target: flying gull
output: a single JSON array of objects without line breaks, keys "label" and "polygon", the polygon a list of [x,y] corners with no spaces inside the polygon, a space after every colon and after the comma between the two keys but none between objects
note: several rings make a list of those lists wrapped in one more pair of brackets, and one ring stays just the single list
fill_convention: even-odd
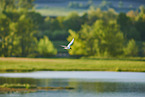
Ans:
[{"label": "flying gull", "polygon": [[74,37],[71,42],[66,46],[60,45],[63,47],[65,48],[63,49],[71,49],[71,47],[69,47],[73,44],[74,40]]}]

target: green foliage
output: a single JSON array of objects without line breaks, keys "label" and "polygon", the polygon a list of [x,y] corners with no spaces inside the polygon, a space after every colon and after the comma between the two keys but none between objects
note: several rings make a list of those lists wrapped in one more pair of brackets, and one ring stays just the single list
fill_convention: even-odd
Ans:
[{"label": "green foliage", "polygon": [[32,20],[31,18],[27,18],[26,15],[22,14],[19,19],[15,27],[16,27],[17,30],[16,31],[17,38],[18,36],[20,40],[19,41],[19,45],[21,50],[20,55],[21,56],[26,56],[30,53],[34,51],[35,50],[31,48],[35,48],[36,46],[32,44],[36,44],[36,40],[34,36],[33,36],[35,32],[35,25]]},{"label": "green foliage", "polygon": [[37,88],[35,85],[25,84],[4,84],[0,86],[3,88],[24,88],[28,89]]},{"label": "green foliage", "polygon": [[26,13],[26,17],[29,17],[34,24],[38,26],[35,28],[39,28],[42,29],[43,27],[42,28],[44,21],[44,20],[40,13],[37,13],[33,11],[28,12]]},{"label": "green foliage", "polygon": [[97,21],[94,27],[96,28],[94,28],[95,30],[95,35],[97,36],[99,43],[100,53],[104,55],[102,56],[118,56],[122,55],[123,49],[123,45],[124,39],[123,34],[120,30],[117,24],[115,23],[117,22],[111,21],[106,25],[105,22],[101,21]]},{"label": "green foliage", "polygon": [[67,29],[65,30],[71,29],[77,31],[81,28],[81,24],[82,24],[81,20],[77,12],[73,12],[71,13],[66,17],[65,18],[63,23],[65,28]]},{"label": "green foliage", "polygon": [[49,40],[47,36],[44,36],[44,38],[39,40],[38,45],[37,49],[38,48],[37,50],[38,52],[41,56],[47,57],[51,56],[56,55],[57,51],[54,47],[50,40]]},{"label": "green foliage", "polygon": [[[52,34],[52,40],[65,40],[66,38],[66,36],[67,38],[69,33],[67,31],[61,30],[55,30]],[[50,35],[50,37],[51,37],[51,36]]]},{"label": "green foliage", "polygon": [[[33,2],[36,0],[19,0],[19,2],[18,3],[20,8],[28,9],[32,9],[34,5]],[[16,0],[15,0],[16,2],[18,1]]]},{"label": "green foliage", "polygon": [[136,27],[136,25],[134,25],[133,21],[124,13],[120,13],[117,19],[117,22],[120,26],[120,28],[123,33],[125,38],[129,39],[133,39],[132,38],[136,40],[140,40],[140,34]]},{"label": "green foliage", "polygon": [[145,56],[145,42],[143,42],[142,50],[143,52],[143,56]]},{"label": "green foliage", "polygon": [[25,11],[24,10],[32,9],[34,5],[34,3],[33,5],[34,0],[0,0],[0,5],[1,11],[5,12],[8,11],[16,10],[23,11],[21,10]]},{"label": "green foliage", "polygon": [[90,25],[92,25],[95,21],[99,19],[103,20],[107,22],[111,20],[113,20],[117,18],[117,13],[112,9],[108,9],[108,11],[103,11],[99,8],[95,9],[96,8],[92,7],[91,8],[88,12],[88,19],[87,23]]},{"label": "green foliage", "polygon": [[130,39],[126,47],[127,48],[124,48],[125,55],[128,56],[137,56],[138,52],[138,48],[136,44],[135,40],[131,39],[131,41]]},{"label": "green foliage", "polygon": [[116,22],[111,21],[106,24],[104,21],[100,20],[98,20],[91,26],[86,25],[82,26],[82,28],[79,32],[75,32],[70,30],[70,36],[68,38],[69,40],[73,38],[75,38],[75,41],[73,47],[72,45],[72,50],[69,51],[70,54],[75,55],[82,55],[93,56],[91,55],[100,56],[118,56],[122,55],[123,51],[123,42],[124,38],[122,33],[119,30],[119,28]]},{"label": "green foliage", "polygon": [[61,22],[62,20],[60,18],[56,19],[51,18],[47,17],[46,17],[45,21],[43,27],[44,25],[43,29],[49,29],[50,31],[61,30],[62,28]]},{"label": "green foliage", "polygon": [[[33,1],[35,0],[18,0],[20,1],[14,0],[5,0],[7,1],[1,0],[3,1],[0,1],[3,5],[2,7],[1,5],[0,22],[0,44],[2,48],[0,48],[0,56],[21,56],[25,57],[28,56],[34,57],[37,55],[35,54],[37,51],[37,37],[36,30],[41,29],[42,29],[42,24],[44,23],[43,18],[40,14],[36,13],[30,9],[33,9]],[[51,43],[50,45],[52,45]]]},{"label": "green foliage", "polygon": [[74,42],[72,47],[71,48],[73,49],[69,50],[69,54],[72,55],[87,55],[86,48],[84,47],[86,47],[84,42],[80,39],[79,40],[79,35],[75,32],[71,30],[69,30],[70,36],[69,35],[68,40],[71,41],[74,37],[75,41],[76,42]]},{"label": "green foliage", "polygon": [[145,41],[144,35],[145,36],[144,30],[145,24],[145,8],[142,6],[140,6],[140,13],[136,16],[136,20],[137,20],[135,24],[136,29],[137,29],[140,34],[140,37],[141,41]]},{"label": "green foliage", "polygon": [[123,33],[126,34],[127,27],[128,29],[131,23],[130,18],[125,15],[127,14],[123,13],[121,13],[118,15],[117,22],[120,26],[121,31],[125,32]]},{"label": "green foliage", "polygon": [[[35,12],[33,9],[34,4],[33,3],[34,0],[0,0],[0,56],[19,56],[28,57],[43,56],[47,57],[56,54],[56,51],[53,46],[50,40],[56,41],[65,40],[68,36],[68,41],[71,41],[75,37],[75,41],[72,47],[72,50],[69,50],[69,54],[73,55],[94,56],[109,56],[116,57],[125,55],[126,56],[136,56],[136,52],[134,55],[128,50],[139,45],[138,51],[140,55],[144,55],[144,48],[138,44],[139,40],[142,44],[145,39],[144,37],[145,35],[144,31],[145,21],[145,9],[142,5],[138,11],[131,11],[127,13],[117,13],[112,9],[112,4],[105,0],[102,1],[101,5],[101,9],[93,7],[93,0],[88,0],[88,4],[75,4],[80,7],[90,7],[90,9],[82,15],[78,14],[77,12],[73,12],[66,16],[51,17],[51,16],[45,18],[40,14]],[[129,42],[127,47],[124,45],[127,41],[133,39],[138,42],[137,43]],[[60,13],[63,10],[56,8]],[[47,50],[47,46],[51,46],[49,50]],[[71,11],[68,9],[64,9],[68,12]],[[53,12],[52,8],[48,8]],[[105,12],[101,10],[107,9]],[[50,37],[47,39],[45,36]],[[50,41],[45,43],[44,41]],[[48,43],[50,45],[44,45]],[[65,51],[59,50],[63,52]]]},{"label": "green foliage", "polygon": [[64,49],[61,49],[63,48],[59,45],[67,45],[69,43],[65,40],[56,40],[51,42],[53,43],[55,48],[57,48],[57,52],[58,54],[61,53],[59,54],[66,53],[64,54],[68,53],[68,51]]}]

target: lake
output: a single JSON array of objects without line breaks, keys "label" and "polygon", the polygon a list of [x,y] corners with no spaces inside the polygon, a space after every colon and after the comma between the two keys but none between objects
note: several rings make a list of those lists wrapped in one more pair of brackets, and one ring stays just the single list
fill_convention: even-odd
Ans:
[{"label": "lake", "polygon": [[47,86],[60,87],[65,87],[70,86],[68,87],[73,87],[76,88],[72,90],[68,90],[44,91],[40,91],[33,93],[14,93],[4,94],[0,94],[0,97],[145,97],[145,73],[137,72],[110,72],[92,71],[37,71],[39,72],[19,73],[0,73],[0,84],[9,83],[20,83],[24,84],[25,83],[34,84],[38,86],[47,87]]}]

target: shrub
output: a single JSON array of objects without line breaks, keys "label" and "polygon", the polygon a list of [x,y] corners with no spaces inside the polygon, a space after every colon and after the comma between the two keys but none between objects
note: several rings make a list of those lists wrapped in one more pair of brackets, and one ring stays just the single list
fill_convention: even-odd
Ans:
[{"label": "shrub", "polygon": [[57,54],[57,51],[54,47],[52,43],[47,36],[43,36],[45,37],[41,39],[40,40],[38,43],[38,52],[40,56],[47,57],[52,56]]},{"label": "shrub", "polygon": [[127,45],[124,49],[125,56],[137,56],[138,52],[138,48],[134,39],[133,39],[129,40],[129,41]]}]

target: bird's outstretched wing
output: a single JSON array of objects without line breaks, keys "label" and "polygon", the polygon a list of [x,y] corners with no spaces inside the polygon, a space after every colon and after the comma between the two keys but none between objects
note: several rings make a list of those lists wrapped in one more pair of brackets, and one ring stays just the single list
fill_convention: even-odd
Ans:
[{"label": "bird's outstretched wing", "polygon": [[74,37],[71,42],[66,46],[69,47],[73,44],[74,40]]}]

